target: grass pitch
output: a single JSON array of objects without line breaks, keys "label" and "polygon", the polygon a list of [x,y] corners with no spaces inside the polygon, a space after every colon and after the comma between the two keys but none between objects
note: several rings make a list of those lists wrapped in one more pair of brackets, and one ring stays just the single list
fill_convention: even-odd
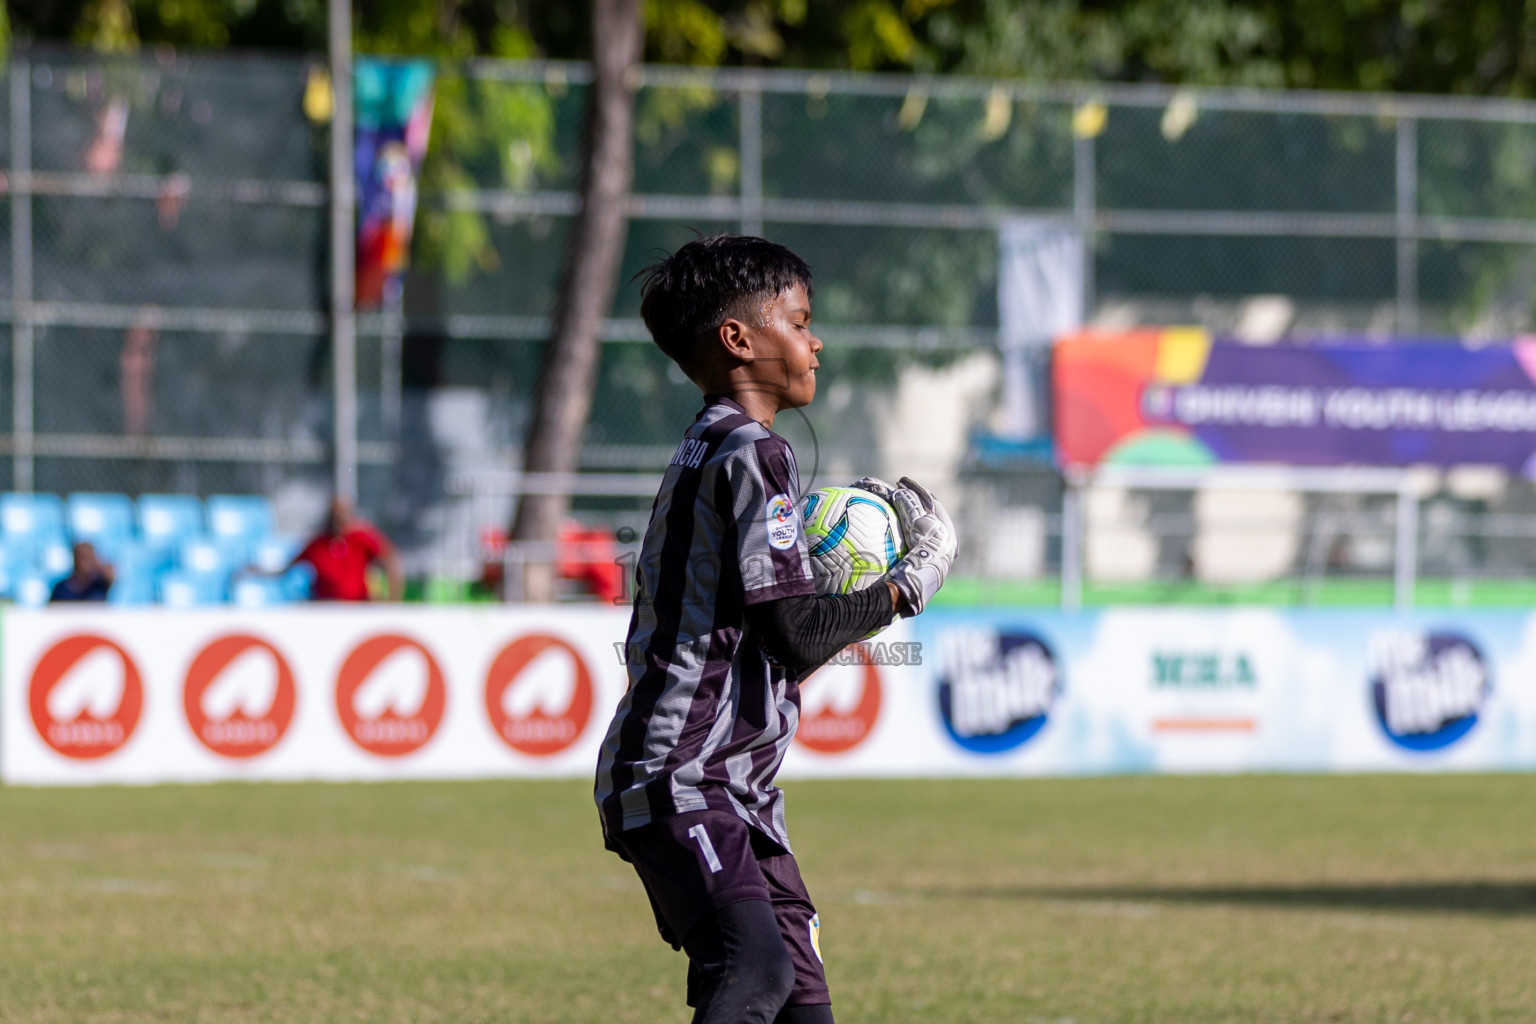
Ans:
[{"label": "grass pitch", "polygon": [[[917,782],[805,782],[788,785],[791,832],[823,918],[822,941],[839,1022],[864,1022],[1485,1022],[1536,1019],[1536,776],[1270,777]],[[657,939],[645,900],[628,867],[603,851],[584,782],[493,782],[351,786],[264,785],[0,791],[0,1021],[34,1024],[448,1022],[682,1022],[683,959]]]}]

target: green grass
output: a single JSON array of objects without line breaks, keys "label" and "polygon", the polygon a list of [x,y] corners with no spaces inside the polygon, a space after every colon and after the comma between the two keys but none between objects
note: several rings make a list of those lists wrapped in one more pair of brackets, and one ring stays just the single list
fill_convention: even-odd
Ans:
[{"label": "green grass", "polygon": [[[823,945],[839,1021],[856,1022],[1487,1022],[1536,1020],[1536,777],[1454,775],[1426,777],[1252,777],[920,782],[804,782],[789,785],[791,831],[823,918]],[[682,1022],[683,960],[657,939],[644,898],[626,865],[602,851],[585,785],[576,781],[364,785],[258,785],[60,790],[0,789],[0,1022],[88,1024],[259,1022],[507,1022]]]},{"label": "green grass", "polygon": [[[1085,607],[1124,605],[1183,605],[1210,606],[1233,605],[1360,607],[1392,607],[1394,600],[1393,582],[1385,578],[1330,578],[1308,586],[1298,581],[1276,581],[1223,587],[1191,580],[1108,583],[1084,582],[1081,601]],[[1418,580],[1414,589],[1414,605],[1425,608],[1530,608],[1536,605],[1536,579],[1457,579],[1431,578]],[[936,607],[1018,606],[1052,608],[1060,606],[1060,584],[1056,579],[1000,580],[971,577],[948,579],[931,604]]]}]

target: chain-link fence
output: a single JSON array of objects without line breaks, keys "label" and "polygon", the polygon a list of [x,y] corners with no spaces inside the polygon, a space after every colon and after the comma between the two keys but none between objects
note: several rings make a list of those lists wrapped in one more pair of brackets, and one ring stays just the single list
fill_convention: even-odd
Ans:
[{"label": "chain-link fence", "polygon": [[[874,472],[930,478],[968,521],[967,569],[978,576],[1050,577],[1059,561],[1062,487],[1039,447],[999,437],[999,231],[1021,219],[1078,232],[1088,241],[1082,277],[1085,316],[1101,326],[1192,323],[1261,340],[1281,333],[1504,337],[1529,329],[1536,264],[1536,104],[770,72],[646,68],[637,98],[636,181],[620,292],[609,322],[583,471],[651,475],[664,465],[698,397],[648,341],[638,316],[637,270],[700,231],[759,232],[801,251],[816,272],[816,324],[827,345],[818,402],[779,424],[821,483]],[[157,53],[130,61],[62,50],[12,54],[0,146],[10,201],[0,205],[0,311],[12,328],[0,341],[0,489],[267,493],[287,530],[305,529],[324,505],[334,436],[328,310],[328,127],[309,60]],[[401,308],[360,318],[356,386],[361,503],[411,554],[418,574],[473,575],[486,533],[509,522],[519,450],[570,222],[587,70],[579,64],[477,62],[440,66],[412,271]],[[1447,511],[1423,516],[1425,559],[1462,573],[1502,566],[1529,526],[1527,488],[1505,480],[1470,497],[1432,490]],[[1200,518],[1187,496],[1119,509],[1157,539],[1147,578],[1179,576]],[[1292,566],[1375,566],[1357,519],[1374,515],[1364,497],[1358,510],[1318,506],[1348,541],[1302,539]],[[578,500],[577,515],[638,528],[650,501],[640,485]]]}]

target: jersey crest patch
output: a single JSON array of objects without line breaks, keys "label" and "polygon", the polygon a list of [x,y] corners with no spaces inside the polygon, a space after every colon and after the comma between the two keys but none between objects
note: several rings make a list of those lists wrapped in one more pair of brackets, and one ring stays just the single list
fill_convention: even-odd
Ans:
[{"label": "jersey crest patch", "polygon": [[799,519],[793,504],[785,493],[778,493],[768,499],[766,511],[768,542],[774,549],[786,550],[794,546],[799,534]]}]

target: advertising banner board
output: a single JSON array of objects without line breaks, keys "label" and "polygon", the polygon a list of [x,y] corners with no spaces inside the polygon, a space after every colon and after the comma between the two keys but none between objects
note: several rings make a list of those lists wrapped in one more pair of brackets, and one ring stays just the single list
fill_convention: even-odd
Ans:
[{"label": "advertising banner board", "polygon": [[1258,347],[1213,337],[1199,329],[1147,329],[1116,333],[1090,332],[1060,338],[1053,352],[1054,425],[1058,460],[1063,467],[1118,464],[1194,466],[1254,462],[1314,466],[1494,465],[1536,475],[1536,337],[1477,347],[1456,343],[1373,343],[1340,340]]},{"label": "advertising banner board", "polygon": [[942,764],[972,774],[1064,774],[1156,772],[1536,770],[1536,616],[1518,612],[1395,614],[1377,610],[1183,609],[1124,608],[1070,614],[1024,610],[929,613],[916,620],[938,739],[930,747],[947,752]]},{"label": "advertising banner board", "polygon": [[[781,777],[1008,776],[1162,772],[1536,770],[1536,615],[1511,611],[1393,613],[1373,610],[1189,609],[1125,608],[1076,613],[1028,609],[933,610],[848,651],[802,684],[801,720]],[[369,779],[591,776],[604,730],[627,682],[618,650],[628,613],[610,608],[379,609],[13,611],[0,618],[0,776],[10,784],[78,784],[241,779]]]},{"label": "advertising banner board", "polygon": [[8,783],[154,782],[235,779],[363,779],[578,775],[591,772],[602,730],[625,685],[610,639],[623,637],[628,613],[610,608],[446,609],[312,607],[255,611],[135,609],[9,611],[0,621],[4,686],[0,712],[0,766]]}]

